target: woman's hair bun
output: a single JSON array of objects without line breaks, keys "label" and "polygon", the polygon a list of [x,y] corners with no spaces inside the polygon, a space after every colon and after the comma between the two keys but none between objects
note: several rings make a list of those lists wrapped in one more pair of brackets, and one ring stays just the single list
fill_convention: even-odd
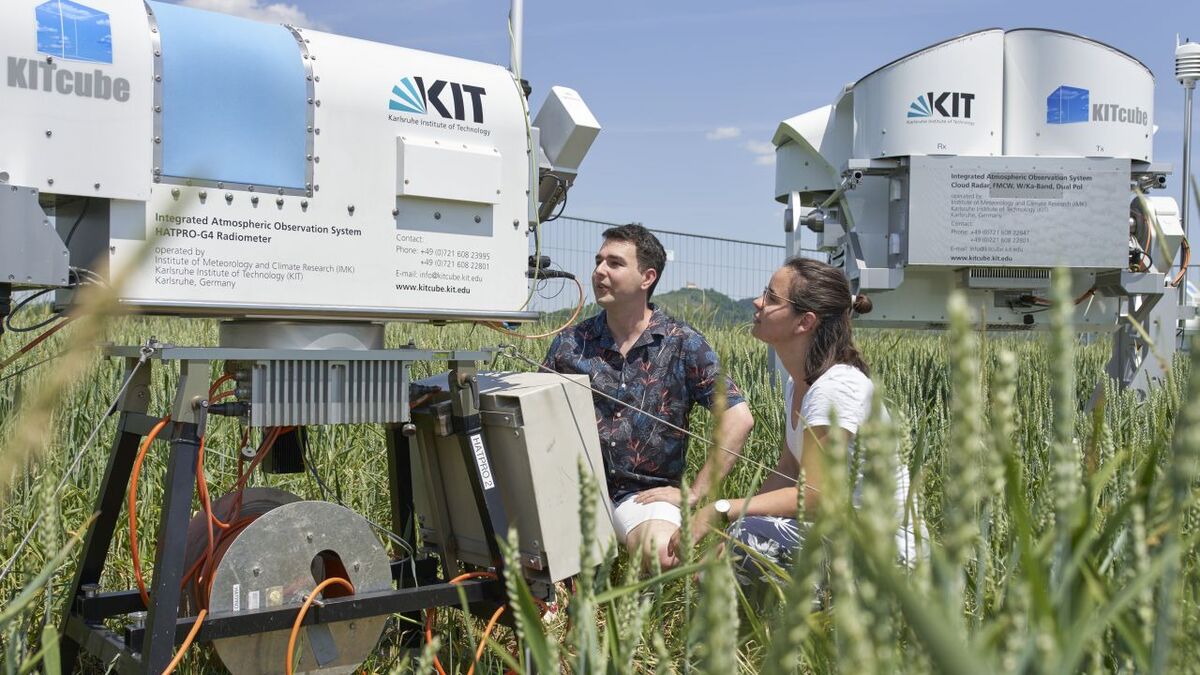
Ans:
[{"label": "woman's hair bun", "polygon": [[855,313],[861,315],[870,313],[873,307],[873,304],[869,297],[865,294],[861,293],[853,297],[852,308]]}]

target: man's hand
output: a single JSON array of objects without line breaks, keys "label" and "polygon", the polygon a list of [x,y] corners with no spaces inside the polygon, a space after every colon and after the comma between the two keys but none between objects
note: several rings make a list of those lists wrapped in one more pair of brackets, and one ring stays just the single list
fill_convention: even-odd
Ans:
[{"label": "man's hand", "polygon": [[[682,494],[679,488],[673,487],[656,487],[636,494],[634,498],[635,502],[641,504],[647,504],[657,502],[664,502],[669,503],[679,508],[683,508],[682,501]],[[700,495],[694,493],[689,495],[689,507],[694,506],[699,499]]]}]

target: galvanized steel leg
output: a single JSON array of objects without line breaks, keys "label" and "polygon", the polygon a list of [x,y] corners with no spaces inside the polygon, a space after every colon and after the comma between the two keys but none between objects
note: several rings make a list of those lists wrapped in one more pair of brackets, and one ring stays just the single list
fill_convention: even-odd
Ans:
[{"label": "galvanized steel leg", "polygon": [[148,673],[162,673],[173,657],[182,580],[184,572],[187,528],[191,515],[192,495],[200,437],[197,424],[185,423],[176,426],[177,436],[172,440],[156,548],[156,557],[144,641],[142,647],[142,663]]},{"label": "galvanized steel leg", "polygon": [[148,410],[151,369],[149,363],[139,369],[137,358],[127,358],[125,362],[125,377],[133,376],[122,399],[118,402],[117,409],[121,412],[109,459],[93,511],[95,516],[84,538],[78,564],[72,584],[68,590],[68,601],[65,605],[60,626],[60,658],[65,673],[74,673],[80,645],[66,634],[67,621],[75,607],[74,599],[80,596],[85,586],[99,584],[101,576],[121,511],[133,464],[142,437],[140,433],[128,430],[131,415],[142,415]]}]

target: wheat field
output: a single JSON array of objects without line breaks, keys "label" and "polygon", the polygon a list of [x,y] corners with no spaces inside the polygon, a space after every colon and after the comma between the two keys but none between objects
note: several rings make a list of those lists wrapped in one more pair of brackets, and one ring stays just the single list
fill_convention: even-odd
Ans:
[{"label": "wheat field", "polygon": [[[598,573],[579,578],[571,594],[560,588],[558,612],[542,618],[519,578],[507,578],[514,626],[496,629],[476,672],[671,673],[926,673],[1200,672],[1200,573],[1196,549],[1200,427],[1200,372],[1180,356],[1166,382],[1143,401],[1106,383],[1107,339],[1081,345],[1058,311],[1050,333],[998,334],[976,332],[962,303],[952,306],[953,326],[945,333],[861,330],[858,339],[894,424],[866,426],[857,445],[864,478],[861,509],[850,505],[850,480],[835,441],[826,458],[831,485],[794,566],[759,605],[740,595],[726,554],[717,554],[718,536],[710,536],[674,571],[641,578],[620,554],[594,560]],[[0,651],[4,672],[58,672],[55,629],[73,569],[73,538],[88,520],[103,473],[115,418],[102,418],[121,384],[120,362],[86,351],[59,392],[44,393],[63,357],[19,374],[17,369],[61,352],[72,338],[72,325],[0,373]],[[757,423],[745,454],[720,488],[727,497],[751,495],[777,458],[783,424],[781,384],[770,376],[765,348],[742,326],[723,326],[697,312],[685,318],[704,331],[750,403]],[[379,523],[389,520],[383,431],[373,426],[316,428],[310,437],[312,457],[347,505]],[[434,631],[436,642],[418,653],[400,647],[400,632],[413,628],[395,616],[364,669],[368,672],[429,672],[435,652],[450,673],[469,669],[483,623],[443,610]],[[894,564],[888,454],[869,450],[897,443],[913,474],[915,513],[929,531],[933,554],[910,570]],[[151,336],[176,345],[216,345],[216,321],[126,316],[103,323],[99,338],[118,344],[139,344]],[[388,326],[388,346],[467,348],[513,342],[483,326]],[[236,477],[239,428],[224,418],[209,425],[206,473],[214,495],[230,489]],[[150,452],[138,493],[140,529],[154,532],[166,453]],[[119,526],[103,583],[105,590],[133,588],[128,533]],[[151,414],[164,414],[170,403],[177,374],[159,365],[154,368]],[[253,480],[319,499],[320,489],[308,475],[266,475]],[[192,646],[178,672],[221,672],[211,649]],[[101,432],[72,475],[70,461],[98,424]],[[715,421],[700,409],[692,415],[692,430],[709,434]],[[520,352],[537,360],[550,341],[519,341]],[[694,440],[689,458],[691,476],[702,465],[707,448]],[[8,333],[0,343],[0,359],[23,343]],[[489,369],[526,370],[520,361],[502,357]],[[153,561],[153,536],[142,536],[141,558]],[[36,523],[40,523],[19,555],[13,553]],[[36,419],[36,443],[22,429]]]}]

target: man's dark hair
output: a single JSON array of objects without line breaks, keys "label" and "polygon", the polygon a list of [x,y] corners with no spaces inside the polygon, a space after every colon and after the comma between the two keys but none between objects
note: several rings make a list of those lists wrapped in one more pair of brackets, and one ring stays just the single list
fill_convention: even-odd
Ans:
[{"label": "man's dark hair", "polygon": [[659,280],[661,280],[666,260],[665,250],[659,240],[647,229],[643,225],[631,223],[607,229],[601,234],[606,241],[619,241],[632,243],[635,247],[639,272],[643,272],[650,268],[656,271],[656,279],[648,289],[647,300],[652,296]]}]

